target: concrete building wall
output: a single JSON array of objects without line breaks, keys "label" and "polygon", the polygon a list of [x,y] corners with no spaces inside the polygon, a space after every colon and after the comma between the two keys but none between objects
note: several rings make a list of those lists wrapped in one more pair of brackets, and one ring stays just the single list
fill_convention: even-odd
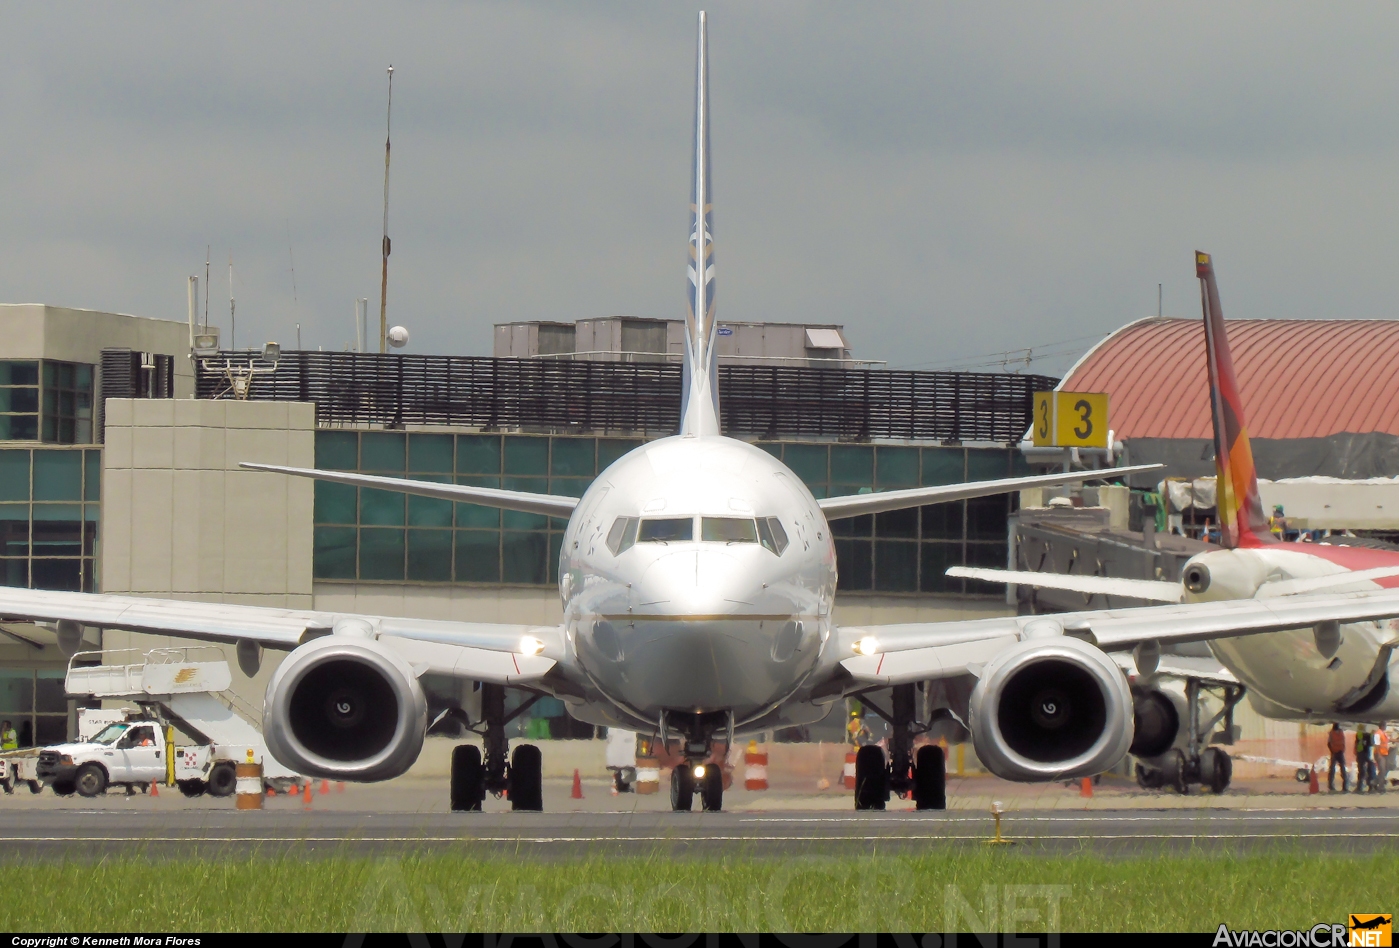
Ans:
[{"label": "concrete building wall", "polygon": [[189,359],[188,325],[182,322],[38,304],[0,304],[0,338],[4,339],[4,358],[9,359],[44,359],[100,365],[102,349],[115,347],[174,356],[175,394],[177,398],[191,398],[194,390],[193,366]]}]

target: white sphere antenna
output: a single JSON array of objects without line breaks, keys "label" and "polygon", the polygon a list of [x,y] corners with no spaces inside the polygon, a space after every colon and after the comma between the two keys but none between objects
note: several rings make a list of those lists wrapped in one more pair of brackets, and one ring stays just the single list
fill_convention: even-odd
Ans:
[{"label": "white sphere antenna", "polygon": [[410,338],[409,330],[402,326],[395,326],[388,330],[387,341],[390,347],[395,348],[402,348],[408,345]]}]

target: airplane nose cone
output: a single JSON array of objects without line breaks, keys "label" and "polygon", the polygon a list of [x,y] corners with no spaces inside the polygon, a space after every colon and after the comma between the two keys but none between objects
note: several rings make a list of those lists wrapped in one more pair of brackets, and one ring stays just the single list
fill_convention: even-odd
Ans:
[{"label": "airplane nose cone", "polygon": [[752,605],[761,583],[739,558],[720,550],[703,549],[679,551],[661,556],[646,569],[632,590],[632,607],[637,613],[660,615],[710,616],[727,615],[743,611]]}]

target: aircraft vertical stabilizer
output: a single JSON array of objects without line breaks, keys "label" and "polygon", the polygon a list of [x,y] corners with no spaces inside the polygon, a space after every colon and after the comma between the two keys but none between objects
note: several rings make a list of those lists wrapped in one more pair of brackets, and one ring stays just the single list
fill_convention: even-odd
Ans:
[{"label": "aircraft vertical stabilizer", "polygon": [[684,358],[681,433],[685,435],[719,435],[716,341],[714,270],[711,211],[707,39],[707,15],[701,10],[698,25],[695,121],[687,293],[686,334]]},{"label": "aircraft vertical stabilizer", "polygon": [[1274,541],[1261,501],[1241,397],[1234,371],[1210,254],[1196,251],[1197,276],[1201,285],[1217,475],[1217,505],[1223,545],[1228,548],[1255,547]]}]

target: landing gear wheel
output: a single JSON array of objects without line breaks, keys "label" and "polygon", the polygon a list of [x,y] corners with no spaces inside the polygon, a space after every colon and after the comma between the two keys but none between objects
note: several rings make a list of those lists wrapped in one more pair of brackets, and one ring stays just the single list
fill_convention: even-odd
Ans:
[{"label": "landing gear wheel", "polygon": [[1202,781],[1214,794],[1222,794],[1228,787],[1231,781],[1232,773],[1232,760],[1227,753],[1217,747],[1210,747],[1205,750],[1200,759]]},{"label": "landing gear wheel", "polygon": [[1164,782],[1170,785],[1174,790],[1182,795],[1188,794],[1189,784],[1186,760],[1183,752],[1179,748],[1168,751],[1162,758]]},{"label": "landing gear wheel", "polygon": [[512,755],[510,770],[510,784],[509,793],[512,809],[516,811],[542,811],[542,759],[539,747],[526,744],[517,746]]},{"label": "landing gear wheel", "polygon": [[237,780],[235,766],[230,762],[225,761],[215,765],[210,772],[207,784],[207,792],[213,797],[225,797],[233,794],[236,789]]},{"label": "landing gear wheel", "polygon": [[705,765],[705,770],[700,787],[702,810],[708,812],[717,812],[722,810],[723,790],[723,775],[721,767],[711,763]]},{"label": "landing gear wheel", "polygon": [[889,786],[887,766],[883,749],[875,745],[864,745],[857,751],[854,801],[856,810],[884,810],[889,797]]},{"label": "landing gear wheel", "polygon": [[465,744],[454,747],[451,760],[450,781],[450,807],[453,812],[481,811],[485,795],[485,775],[480,748],[473,745]]},{"label": "landing gear wheel", "polygon": [[943,749],[937,745],[926,745],[918,749],[915,759],[913,795],[917,810],[941,810],[946,808],[945,773],[945,762]]},{"label": "landing gear wheel", "polygon": [[207,785],[203,780],[197,779],[177,780],[177,786],[183,796],[190,798],[196,798],[204,795],[207,789]]},{"label": "landing gear wheel", "polygon": [[1159,789],[1163,786],[1164,780],[1162,772],[1156,768],[1142,762],[1138,762],[1135,767],[1135,779],[1141,788],[1150,790]]},{"label": "landing gear wheel", "polygon": [[97,764],[86,764],[78,769],[74,779],[74,784],[77,791],[83,797],[96,797],[105,792],[108,783],[106,772]]},{"label": "landing gear wheel", "polygon": [[679,812],[688,812],[692,809],[694,789],[694,780],[691,768],[688,763],[682,763],[673,768],[671,775],[670,792],[672,810]]},{"label": "landing gear wheel", "polygon": [[52,783],[51,785],[55,794],[61,796],[71,796],[75,791],[75,782],[72,780],[60,780]]}]

